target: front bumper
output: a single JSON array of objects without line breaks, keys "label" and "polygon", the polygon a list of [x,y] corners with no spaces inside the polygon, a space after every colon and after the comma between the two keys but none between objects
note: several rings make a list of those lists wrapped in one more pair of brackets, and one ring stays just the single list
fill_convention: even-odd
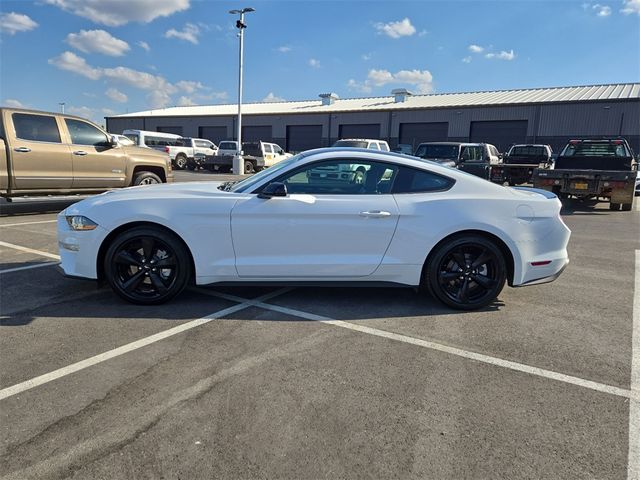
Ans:
[{"label": "front bumper", "polygon": [[97,259],[100,246],[108,234],[107,230],[99,226],[95,230],[87,231],[77,231],[71,230],[67,222],[63,211],[57,218],[57,233],[60,261],[60,267],[66,276],[75,278],[92,279],[97,279]]}]

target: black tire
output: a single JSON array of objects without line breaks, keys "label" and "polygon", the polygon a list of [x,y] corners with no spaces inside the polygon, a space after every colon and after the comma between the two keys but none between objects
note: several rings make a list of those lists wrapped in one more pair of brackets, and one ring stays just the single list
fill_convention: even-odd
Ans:
[{"label": "black tire", "polygon": [[618,203],[610,203],[609,205],[609,209],[613,211],[617,211],[620,210],[620,204]]},{"label": "black tire", "polygon": [[187,165],[188,160],[186,156],[182,153],[179,154],[175,156],[175,164],[177,169],[184,170]]},{"label": "black tire", "polygon": [[144,171],[136,174],[132,185],[134,186],[143,185],[158,184],[162,183],[161,178],[153,172]]},{"label": "black tire", "polygon": [[186,247],[175,235],[156,227],[135,227],[118,235],[109,246],[104,259],[105,278],[115,293],[129,302],[142,305],[154,305],[167,302],[183,291],[191,277],[191,262]]},{"label": "black tire", "polygon": [[438,245],[432,253],[424,270],[423,281],[427,286],[430,293],[443,303],[452,308],[460,310],[475,310],[488,305],[494,301],[502,290],[506,281],[507,269],[505,258],[499,247],[492,241],[484,237],[476,235],[461,235],[450,239]]},{"label": "black tire", "polygon": [[631,211],[632,207],[632,203],[627,203],[629,204],[622,204],[621,209],[623,211]]},{"label": "black tire", "polygon": [[252,162],[247,160],[247,161],[244,162],[244,173],[247,174],[251,174],[255,172],[255,168],[253,163]]}]

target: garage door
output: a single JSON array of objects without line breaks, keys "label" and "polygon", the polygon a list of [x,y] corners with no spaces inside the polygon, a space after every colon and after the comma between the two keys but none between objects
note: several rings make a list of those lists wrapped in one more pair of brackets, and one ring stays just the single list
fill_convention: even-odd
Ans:
[{"label": "garage door", "polygon": [[242,126],[242,142],[252,142],[261,141],[268,142],[272,142],[272,128],[269,124],[269,126]]},{"label": "garage door", "polygon": [[156,130],[158,132],[168,133],[182,136],[183,132],[182,126],[168,126],[164,127],[162,126],[158,126]]},{"label": "garage door", "polygon": [[428,123],[401,123],[399,130],[399,143],[413,146],[412,147],[412,151],[414,151],[418,144],[424,142],[428,142],[447,141],[448,137],[448,122],[430,122]]},{"label": "garage door", "polygon": [[342,139],[349,138],[372,139],[379,139],[380,135],[380,124],[347,124],[339,126],[339,138]]},{"label": "garage door", "polygon": [[228,139],[227,134],[227,126],[204,126],[199,128],[199,138],[207,139],[217,144],[221,141]]},{"label": "garage door", "polygon": [[470,142],[479,142],[490,143],[497,147],[500,152],[505,152],[513,143],[522,143],[526,142],[528,120],[522,120],[520,121],[483,121],[471,122]]},{"label": "garage door", "polygon": [[293,125],[291,126],[287,126],[286,151],[288,152],[295,153],[315,148],[318,148],[322,146],[322,125]]}]

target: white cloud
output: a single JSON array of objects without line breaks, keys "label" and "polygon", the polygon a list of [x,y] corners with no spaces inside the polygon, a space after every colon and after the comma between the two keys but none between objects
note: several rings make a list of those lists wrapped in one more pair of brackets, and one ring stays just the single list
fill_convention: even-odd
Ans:
[{"label": "white cloud", "polygon": [[90,118],[94,115],[95,111],[94,109],[84,106],[77,107],[75,106],[68,106],[65,110],[65,112],[74,115],[80,116],[86,118]]},{"label": "white cloud", "polygon": [[188,9],[190,5],[190,0],[63,0],[45,0],[47,4],[54,5],[66,11],[81,17],[89,19],[96,23],[111,26],[118,26],[133,22],[148,23],[159,17],[167,17],[176,12]]},{"label": "white cloud", "polygon": [[109,88],[105,93],[106,96],[110,99],[116,102],[120,103],[124,103],[128,101],[128,99],[127,95],[114,88]]},{"label": "white cloud", "polygon": [[414,26],[410,22],[409,18],[404,18],[403,20],[394,22],[386,23],[380,23],[373,24],[379,34],[384,34],[392,38],[397,39],[404,36],[410,36],[415,34],[416,30]]},{"label": "white cloud", "polygon": [[418,33],[419,38],[420,37],[423,37],[427,35],[428,33],[428,31],[427,30],[423,30]]},{"label": "white cloud", "polygon": [[196,25],[191,23],[187,23],[180,32],[173,28],[167,31],[164,35],[165,38],[176,38],[190,42],[194,44],[198,44],[199,42],[200,28]]},{"label": "white cloud", "polygon": [[102,108],[101,111],[103,114],[108,115],[115,115],[116,113],[117,112],[113,110],[108,108]]},{"label": "white cloud", "polygon": [[66,41],[69,45],[85,53],[92,53],[90,52],[101,53],[110,56],[121,56],[130,50],[128,43],[115,37],[103,30],[82,30],[78,33],[72,33],[68,34]]},{"label": "white cloud", "polygon": [[281,53],[287,53],[291,51],[293,49],[289,46],[284,45],[286,46],[281,46],[277,48],[277,52],[278,51]]},{"label": "white cloud", "polygon": [[138,46],[148,52],[151,49],[148,43],[144,41],[138,41],[137,44]]},{"label": "white cloud", "polygon": [[624,0],[624,6],[621,10],[622,13],[626,15],[634,14],[640,15],[640,0]]},{"label": "white cloud", "polygon": [[52,58],[48,60],[48,63],[60,69],[72,72],[93,80],[99,79],[102,75],[101,69],[93,68],[86,63],[85,59],[69,51],[66,51],[57,57]]},{"label": "white cloud", "polygon": [[11,12],[0,15],[0,33],[6,33],[9,35],[13,35],[18,32],[24,32],[32,30],[36,28],[39,25],[27,15]]},{"label": "white cloud", "polygon": [[182,96],[178,99],[177,106],[191,106],[196,105],[194,101],[189,97],[185,96]]},{"label": "white cloud", "polygon": [[220,92],[211,92],[207,94],[201,94],[203,93],[198,94],[198,98],[201,100],[213,100],[224,101],[228,100],[228,94],[225,90]]},{"label": "white cloud", "polygon": [[120,66],[112,68],[98,68],[90,66],[84,59],[71,52],[65,52],[57,57],[49,59],[49,63],[63,70],[67,70],[94,80],[103,78],[109,81],[124,84],[148,92],[147,99],[152,108],[159,108],[171,104],[171,96],[179,92],[192,92],[195,98],[213,97],[217,95],[226,98],[226,92],[215,93],[208,95],[203,94],[210,89],[199,82],[182,80],[174,84],[167,81],[164,77],[132,69],[128,67]]},{"label": "white cloud", "polygon": [[610,16],[612,11],[610,7],[606,5],[596,4],[592,6],[592,10],[593,9],[597,11],[597,16],[600,17],[605,17]]},{"label": "white cloud", "polygon": [[175,86],[180,90],[188,94],[192,94],[199,90],[207,89],[202,83],[194,81],[183,81],[176,82]]},{"label": "white cloud", "polygon": [[260,101],[263,102],[268,103],[275,102],[283,102],[287,100],[283,98],[276,96],[273,92],[269,92],[269,94]]},{"label": "white cloud", "polygon": [[366,53],[361,56],[362,60],[367,61],[371,60],[372,56],[372,54],[370,53]]},{"label": "white cloud", "polygon": [[475,53],[480,53],[484,51],[484,47],[475,44],[471,44],[468,48],[470,52]]},{"label": "white cloud", "polygon": [[14,99],[6,99],[3,104],[7,107],[14,108],[27,108],[25,104],[24,104],[18,100]]},{"label": "white cloud", "polygon": [[424,94],[433,92],[433,78],[431,73],[427,70],[402,70],[395,73],[395,74],[383,69],[377,70],[372,68],[368,74],[367,79],[363,82],[358,82],[351,78],[347,84],[348,88],[364,93],[370,93],[373,87],[380,87],[389,84],[404,84],[415,87],[417,93]]},{"label": "white cloud", "polygon": [[321,65],[320,61],[314,58],[310,58],[308,62],[309,66],[313,67],[314,68],[320,68],[321,66]]},{"label": "white cloud", "polygon": [[465,56],[462,60],[463,63],[471,63],[472,59],[471,55],[466,57]]},{"label": "white cloud", "polygon": [[509,52],[505,51],[504,50],[499,53],[488,53],[484,56],[489,59],[494,59],[510,61],[515,59],[516,56],[512,48]]}]

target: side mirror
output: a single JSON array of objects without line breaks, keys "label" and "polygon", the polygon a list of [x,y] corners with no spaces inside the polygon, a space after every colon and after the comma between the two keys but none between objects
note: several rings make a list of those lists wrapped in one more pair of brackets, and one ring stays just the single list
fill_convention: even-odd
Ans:
[{"label": "side mirror", "polygon": [[109,141],[109,146],[112,148],[116,148],[120,145],[118,141],[116,136],[110,136]]},{"label": "side mirror", "polygon": [[258,198],[265,199],[269,199],[273,197],[287,197],[287,188],[285,184],[280,182],[272,182],[265,187],[258,195]]}]

